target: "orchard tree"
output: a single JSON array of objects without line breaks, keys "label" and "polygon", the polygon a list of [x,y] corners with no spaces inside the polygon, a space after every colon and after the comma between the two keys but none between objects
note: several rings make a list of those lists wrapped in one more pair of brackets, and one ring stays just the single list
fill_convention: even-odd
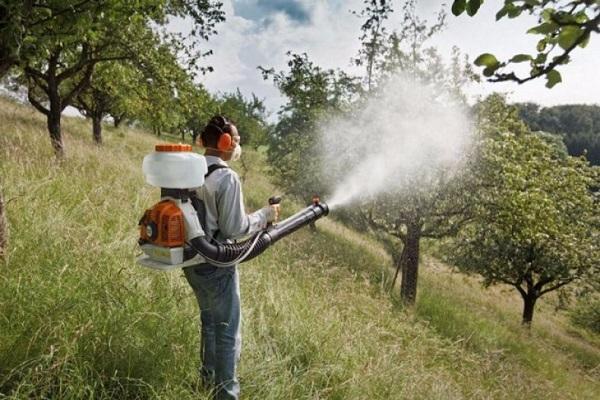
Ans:
[{"label": "orchard tree", "polygon": [[361,85],[358,79],[350,76],[343,71],[321,68],[309,59],[307,54],[293,54],[288,52],[289,59],[288,63],[289,71],[277,71],[260,67],[265,79],[272,79],[275,85],[288,100],[278,113],[280,117],[278,122],[269,134],[269,161],[276,168],[281,183],[290,193],[305,199],[315,193],[322,193],[325,188],[320,170],[320,151],[318,147],[321,121],[326,117],[330,117],[348,109],[361,92]]},{"label": "orchard tree", "polygon": [[[346,220],[356,226],[368,226],[385,243],[394,263],[395,274],[390,287],[394,288],[397,277],[401,273],[400,295],[403,302],[411,306],[416,300],[421,240],[425,238],[438,239],[456,234],[459,228],[470,216],[465,194],[472,182],[467,174],[447,174],[441,169],[421,174],[417,173],[407,179],[400,190],[366,201],[354,213],[349,211]],[[380,45],[375,45],[371,39],[366,41],[361,37],[363,48],[361,52],[370,54],[376,59],[375,70],[366,70],[366,75],[372,75],[375,80],[370,80],[372,96],[376,96],[378,91],[386,92],[388,79],[398,73],[403,73],[415,80],[439,88],[439,94],[450,95],[456,99],[466,101],[461,89],[470,82],[477,79],[470,66],[467,58],[461,56],[457,48],[453,49],[452,61],[446,65],[434,47],[427,47],[427,41],[445,27],[445,13],[441,11],[435,15],[435,22],[429,23],[416,15],[416,1],[407,1],[402,8],[402,23],[393,31],[388,34],[379,35]],[[369,51],[376,47],[381,53],[376,55]],[[381,13],[392,11],[381,9]]]},{"label": "orchard tree", "polygon": [[76,20],[77,16],[90,11],[95,12],[98,8],[97,2],[85,0],[43,1],[22,0],[0,1],[0,80],[12,67],[17,66],[30,57],[34,55],[36,46],[46,38],[42,37],[33,37],[41,26],[49,33],[53,30],[51,28],[59,19],[65,31],[75,28],[70,22]]},{"label": "orchard tree", "polygon": [[243,144],[249,145],[255,147],[266,144],[268,131],[269,127],[266,121],[267,115],[264,103],[254,94],[248,99],[243,96],[239,89],[232,93],[226,93],[220,98],[218,106],[221,113],[227,116],[235,122],[238,129],[242,135]]},{"label": "orchard tree", "polygon": [[[28,88],[28,97],[34,107],[46,115],[52,144],[57,155],[61,157],[64,152],[60,124],[61,113],[89,84],[95,66],[101,62],[132,59],[148,49],[143,45],[148,42],[154,44],[155,40],[147,40],[152,37],[162,37],[154,27],[168,22],[170,16],[189,16],[198,35],[203,38],[214,32],[214,25],[224,19],[220,3],[185,1],[147,0],[136,2],[113,0],[95,2],[83,0],[62,3],[66,7],[72,6],[75,11],[54,15],[48,5],[60,3],[51,0],[34,4],[35,13],[50,12],[51,18],[41,19],[39,24],[27,24],[30,15],[23,19],[21,41],[23,48],[19,53],[17,65],[22,72],[22,78]],[[161,39],[165,43],[175,46],[173,40]]]},{"label": "orchard tree", "polygon": [[196,84],[190,80],[181,89],[177,99],[179,112],[181,115],[181,124],[176,128],[180,131],[181,137],[181,141],[184,142],[187,134],[191,139],[192,143],[196,144],[196,138],[200,135],[208,120],[218,112],[218,102],[203,86]]},{"label": "orchard tree", "polygon": [[386,40],[381,40],[387,36],[387,32],[384,23],[393,12],[392,4],[392,0],[363,0],[364,8],[360,11],[352,11],[354,15],[364,20],[361,29],[361,35],[359,39],[362,45],[357,56],[353,61],[358,66],[365,66],[366,70],[365,81],[368,90],[371,90],[377,68],[377,64],[380,60],[383,53],[382,48]]},{"label": "orchard tree", "polygon": [[127,110],[129,97],[134,95],[136,91],[136,79],[138,72],[129,64],[122,62],[107,62],[99,65],[95,68],[87,88],[78,94],[76,98],[73,102],[73,106],[79,110],[83,115],[92,120],[92,131],[94,142],[98,144],[102,144],[102,122],[108,114],[123,116],[127,114]]},{"label": "orchard tree", "polygon": [[503,114],[516,116],[516,110],[511,110],[498,96],[487,99],[479,108],[487,115],[480,120],[486,125],[481,146],[478,174],[481,184],[475,195],[470,222],[461,232],[448,252],[449,259],[463,271],[481,274],[486,286],[501,283],[513,286],[523,298],[522,323],[529,326],[533,319],[535,304],[541,296],[584,278],[598,274],[598,260],[600,256],[600,234],[598,228],[599,203],[591,191],[600,184],[598,171],[589,166],[584,159],[568,156],[564,150],[542,136],[525,131],[511,133],[509,125],[522,126],[516,121],[507,121],[498,114],[490,113],[487,107],[509,109]]},{"label": "orchard tree", "polygon": [[[544,76],[547,80],[546,87],[551,88],[562,80],[558,67],[570,62],[572,52],[578,47],[582,48],[586,47],[592,35],[600,33],[600,2],[587,0],[505,0],[504,4],[496,14],[496,21],[505,18],[517,18],[524,13],[536,16],[538,20],[538,25],[530,28],[527,33],[541,36],[535,50],[530,54],[517,54],[505,61],[498,60],[493,54],[485,53],[479,56],[475,61],[476,65],[484,67],[483,73],[491,82],[506,81],[513,81],[521,83]],[[452,13],[457,16],[465,12],[470,16],[475,16],[484,0],[453,0]],[[520,76],[510,69],[514,64],[528,62],[531,68],[528,74]]]}]

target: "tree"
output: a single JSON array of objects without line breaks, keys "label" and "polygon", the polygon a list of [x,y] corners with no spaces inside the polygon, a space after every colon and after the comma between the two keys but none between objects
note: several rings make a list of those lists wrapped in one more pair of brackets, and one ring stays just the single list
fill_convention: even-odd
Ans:
[{"label": "tree", "polygon": [[[571,58],[571,53],[578,47],[585,48],[593,33],[600,33],[600,5],[599,1],[579,0],[505,0],[504,5],[496,15],[496,21],[505,17],[516,18],[525,12],[534,15],[538,18],[539,25],[532,27],[527,33],[542,36],[536,47],[536,54],[518,54],[506,61],[499,61],[493,54],[485,53],[476,58],[475,64],[484,67],[483,73],[491,82],[506,81],[513,81],[521,83],[540,77],[545,76],[547,81],[546,86],[550,88],[559,83],[562,79],[557,67],[569,63]],[[469,16],[475,16],[484,0],[453,0],[452,13],[457,16],[466,11]],[[529,74],[524,76],[519,76],[514,72],[502,72],[513,64],[529,62],[531,68]]]},{"label": "tree", "polygon": [[365,65],[366,69],[366,80],[367,90],[371,90],[377,63],[383,52],[381,48],[383,44],[382,38],[386,37],[387,33],[384,23],[393,12],[391,1],[383,0],[363,0],[364,8],[359,12],[354,11],[353,14],[365,20],[360,30],[362,31],[360,38],[362,45],[357,57],[353,60],[357,66]]},{"label": "tree", "polygon": [[[469,218],[468,209],[463,194],[470,183],[468,177],[445,173],[443,169],[435,170],[424,169],[422,173],[417,170],[400,185],[401,189],[368,200],[358,207],[356,214],[348,213],[350,224],[369,226],[385,243],[392,256],[396,272],[392,282],[393,289],[398,274],[402,273],[400,296],[404,303],[411,305],[416,301],[421,239],[426,238],[440,238],[456,234],[462,223]],[[399,73],[407,74],[413,80],[439,88],[437,94],[465,100],[462,89],[467,83],[476,78],[469,65],[467,57],[463,59],[455,47],[450,65],[446,65],[435,49],[426,47],[427,41],[444,28],[445,18],[443,11],[436,15],[436,21],[431,24],[417,16],[415,0],[404,3],[402,11],[402,22],[396,30],[387,35],[379,35],[380,44],[376,45],[373,41],[363,41],[364,52],[377,47],[381,54],[368,53],[378,60],[375,64],[375,71],[366,71],[367,75],[374,75],[377,80],[370,83],[377,88],[373,92],[386,92],[389,78]],[[382,9],[381,13],[388,12]]]},{"label": "tree", "polygon": [[507,121],[489,112],[488,107],[509,109],[502,115],[516,115],[516,110],[501,103],[501,97],[491,97],[478,108],[488,115],[481,119],[485,126],[480,152],[481,156],[478,174],[481,184],[475,196],[471,220],[461,232],[448,252],[448,258],[463,271],[481,274],[486,286],[501,283],[513,286],[523,298],[522,323],[530,327],[537,299],[546,294],[598,272],[597,260],[600,256],[600,236],[598,228],[599,203],[591,189],[598,186],[600,175],[581,158],[571,157],[544,137],[527,132],[511,132],[507,128],[512,125],[521,126],[517,121]]},{"label": "tree", "polygon": [[122,115],[125,113],[123,98],[129,93],[129,87],[135,74],[127,65],[115,62],[110,63],[104,63],[95,68],[87,88],[78,94],[73,104],[83,115],[92,120],[92,126],[93,138],[96,144],[102,144],[102,120],[110,113]]},{"label": "tree", "polygon": [[[21,26],[23,33],[22,43],[26,50],[20,50],[18,64],[23,73],[23,81],[27,84],[29,100],[36,109],[46,115],[52,144],[58,157],[64,153],[60,125],[61,113],[88,85],[96,64],[107,61],[129,59],[146,50],[143,46],[151,37],[157,38],[160,34],[151,25],[166,23],[171,16],[191,16],[195,30],[203,38],[214,32],[214,25],[224,19],[220,3],[185,1],[147,0],[133,3],[120,0],[109,0],[101,2],[75,0],[62,5],[76,10],[41,20],[39,24],[29,25],[26,18]],[[50,0],[33,6],[35,13],[48,12],[49,4],[56,4]],[[160,40],[175,47],[174,41],[165,39]],[[179,42],[177,49],[187,48]],[[150,40],[153,45],[155,40]]]},{"label": "tree", "polygon": [[358,215],[351,216],[355,225],[366,225],[386,244],[394,262],[395,272],[390,288],[395,288],[396,280],[401,271],[401,284],[400,293],[403,303],[410,305],[416,301],[421,244],[422,238],[439,239],[457,234],[461,226],[471,217],[469,205],[465,198],[464,192],[470,188],[470,182],[467,176],[445,176],[443,170],[432,173],[425,173],[411,176],[407,184],[410,189],[381,194],[377,198],[358,207]]},{"label": "tree", "polygon": [[266,144],[269,125],[266,121],[266,109],[262,100],[253,94],[249,100],[245,98],[238,89],[236,92],[225,94],[220,98],[218,107],[222,113],[234,121],[242,137],[242,144],[253,146],[255,147]]},{"label": "tree", "polygon": [[361,86],[357,78],[352,77],[342,71],[324,70],[309,59],[307,54],[294,54],[287,52],[290,59],[288,63],[289,71],[277,71],[260,67],[265,79],[271,79],[288,101],[279,112],[280,120],[269,134],[269,160],[278,172],[280,182],[290,193],[305,199],[315,193],[322,193],[325,189],[320,168],[319,138],[321,118],[325,116],[332,117],[343,110],[347,110],[361,91]]},{"label": "tree", "polygon": [[[416,1],[408,1],[402,9],[403,22],[397,30],[388,33],[383,23],[392,11],[389,1],[365,1],[365,10],[354,14],[366,18],[360,39],[363,46],[354,62],[365,67],[364,80],[331,70],[323,70],[309,60],[307,55],[293,55],[289,63],[290,71],[276,73],[272,70],[263,70],[265,77],[273,79],[276,85],[289,100],[280,112],[281,118],[271,136],[270,158],[284,186],[289,192],[305,197],[315,192],[325,194],[331,186],[326,178],[336,183],[341,177],[331,168],[323,168],[322,134],[326,141],[335,142],[342,159],[356,150],[356,143],[346,143],[343,123],[335,127],[336,131],[323,132],[324,121],[367,121],[365,129],[373,129],[373,123],[383,112],[379,109],[364,110],[370,99],[383,98],[390,89],[389,78],[400,73],[410,75],[413,79],[441,88],[441,93],[460,96],[462,87],[475,77],[469,64],[455,49],[451,64],[446,66],[435,49],[426,47],[426,41],[443,28],[444,12],[436,13],[436,21],[430,24],[416,16]],[[411,189],[372,199],[357,207],[336,212],[346,222],[363,229],[370,226],[392,255],[397,275],[402,271],[401,296],[407,304],[415,302],[421,238],[438,237],[454,234],[465,216],[465,207],[460,201],[461,186],[448,175],[439,171],[428,175],[415,174],[404,186]],[[341,176],[356,164],[356,157],[339,167]],[[372,145],[365,150],[374,151]]]},{"label": "tree", "polygon": [[48,27],[57,20],[72,20],[77,15],[96,8],[94,2],[88,0],[70,1],[43,1],[35,2],[31,0],[0,1],[0,79],[14,66],[18,65],[23,60],[30,56],[34,46],[35,39],[31,37],[33,31],[41,26]]},{"label": "tree", "polygon": [[600,106],[594,105],[564,105],[542,108],[538,105],[533,103],[515,104],[519,111],[520,116],[533,131],[544,131],[560,135],[563,139],[571,155],[585,155],[592,165],[600,165]]}]

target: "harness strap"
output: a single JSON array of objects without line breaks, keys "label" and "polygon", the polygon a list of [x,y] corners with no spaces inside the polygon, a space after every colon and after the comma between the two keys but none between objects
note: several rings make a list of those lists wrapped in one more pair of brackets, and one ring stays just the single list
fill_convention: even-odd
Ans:
[{"label": "harness strap", "polygon": [[205,179],[209,177],[213,172],[219,169],[225,169],[230,167],[225,165],[219,164],[213,164],[209,166],[208,169],[207,173],[205,175]]}]

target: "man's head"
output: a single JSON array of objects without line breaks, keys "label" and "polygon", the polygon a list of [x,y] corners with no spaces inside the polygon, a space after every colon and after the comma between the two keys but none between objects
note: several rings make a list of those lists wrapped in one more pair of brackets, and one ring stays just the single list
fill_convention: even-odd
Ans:
[{"label": "man's head", "polygon": [[235,149],[239,146],[240,136],[234,123],[223,116],[218,115],[213,117],[212,117],[200,135],[201,145],[206,148],[206,154],[217,156],[225,161],[229,161],[231,159]]}]

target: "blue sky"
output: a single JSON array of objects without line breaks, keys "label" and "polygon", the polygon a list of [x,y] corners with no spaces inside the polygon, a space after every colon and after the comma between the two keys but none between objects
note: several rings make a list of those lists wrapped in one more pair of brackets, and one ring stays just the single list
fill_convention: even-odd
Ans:
[{"label": "blue sky", "polygon": [[[361,10],[362,0],[223,0],[227,21],[218,27],[219,34],[211,39],[209,46],[215,53],[206,61],[215,68],[215,72],[201,78],[201,82],[211,91],[229,92],[239,87],[244,94],[254,93],[264,99],[269,109],[274,113],[284,101],[270,82],[264,81],[257,69],[257,65],[286,69],[286,51],[306,52],[313,61],[326,68],[339,68],[359,73],[350,65],[350,60],[359,50],[358,36],[361,20],[352,14],[349,10]],[[530,17],[496,22],[494,16],[502,3],[498,1],[486,1],[477,15],[473,18],[448,16],[448,27],[430,42],[443,54],[449,54],[451,47],[456,45],[473,59],[482,52],[492,52],[500,58],[507,58],[516,53],[531,52],[539,38],[525,33],[536,21]],[[600,35],[595,35],[586,49],[576,52],[570,65],[561,67],[563,82],[551,90],[544,87],[545,81],[540,79],[521,85],[514,83],[483,83],[468,89],[473,98],[496,91],[506,92],[512,101],[533,101],[546,105],[570,103],[600,103],[600,80],[597,76],[600,65]],[[418,3],[418,11],[422,17],[431,21],[442,5],[440,1],[422,0]],[[392,30],[400,17],[397,13],[389,19],[388,28]],[[396,1],[395,8],[399,9],[402,2]]]}]

